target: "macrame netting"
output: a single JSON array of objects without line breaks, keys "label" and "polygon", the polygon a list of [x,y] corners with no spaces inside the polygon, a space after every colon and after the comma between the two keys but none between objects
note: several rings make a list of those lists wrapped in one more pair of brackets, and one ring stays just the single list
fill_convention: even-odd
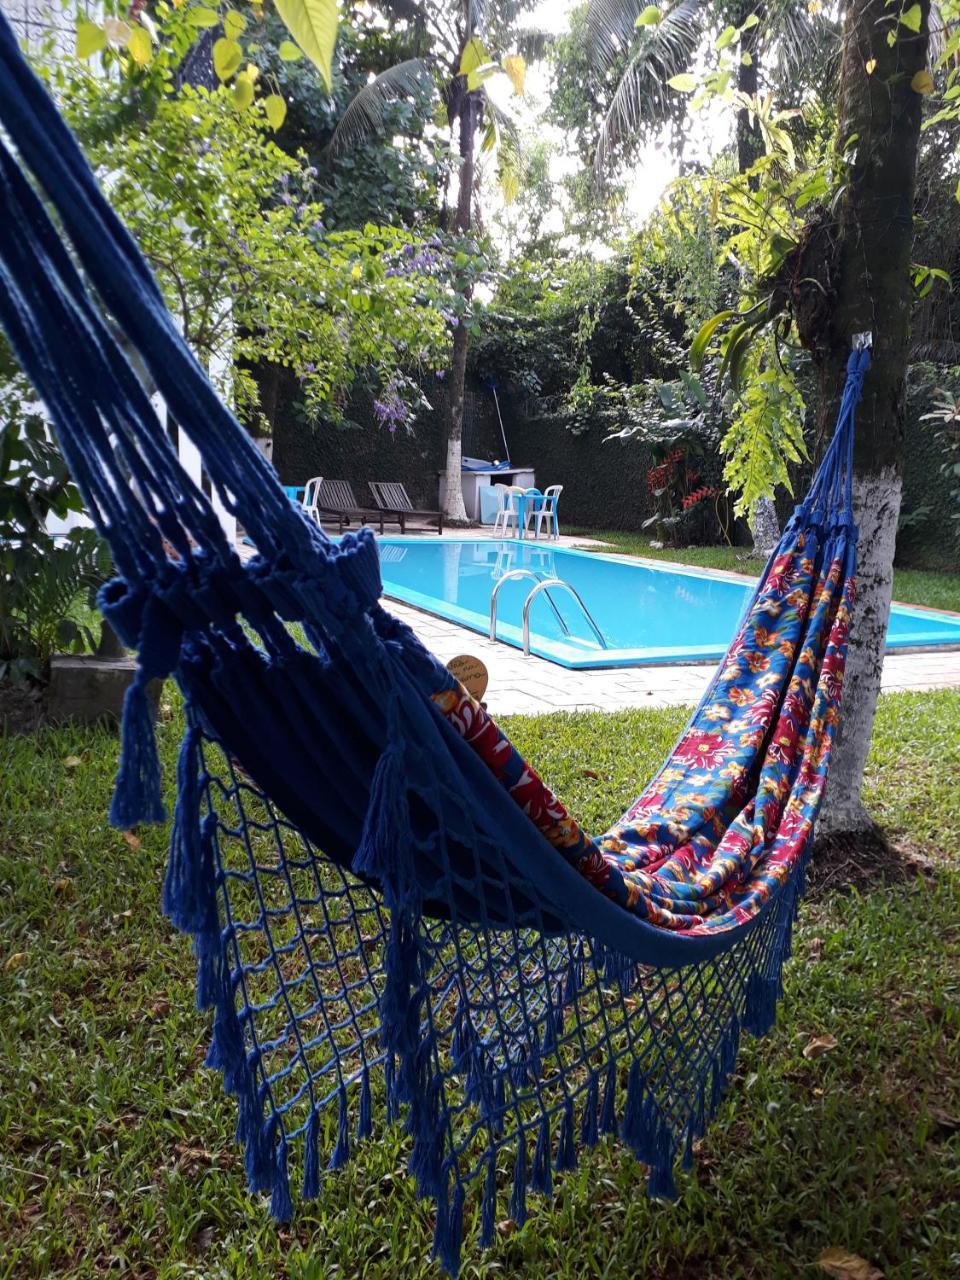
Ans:
[{"label": "macrame netting", "polygon": [[[323,1168],[343,1165],[356,1142],[397,1121],[410,1133],[410,1176],[437,1208],[435,1250],[446,1269],[456,1272],[466,1222],[488,1243],[501,1216],[524,1221],[528,1192],[550,1193],[554,1176],[605,1135],[618,1135],[648,1168],[651,1195],[673,1196],[675,1163],[688,1162],[733,1068],[741,1033],[762,1034],[771,1024],[836,723],[856,556],[850,490],[853,415],[868,357],[853,356],[836,437],[760,583],[732,649],[680,743],[643,797],[607,835],[591,842],[525,772],[518,792],[435,701],[457,693],[453,680],[405,627],[381,608],[376,542],[366,530],[334,546],[290,504],[264,460],[218,399],[172,323],[153,279],[0,17],[0,320],[44,402],[89,511],[112,547],[118,576],[102,593],[102,610],[138,657],[138,675],[127,697],[112,821],[124,828],[165,818],[146,684],[172,673],[183,691],[188,721],[179,763],[163,909],[195,941],[199,1006],[213,1011],[209,1061],[235,1096],[249,1186],[269,1194],[276,1217],[289,1218],[295,1194],[317,1196]],[[209,479],[258,549],[245,565],[227,543],[208,499],[183,471],[115,334],[135,350],[172,415],[199,447]]]}]

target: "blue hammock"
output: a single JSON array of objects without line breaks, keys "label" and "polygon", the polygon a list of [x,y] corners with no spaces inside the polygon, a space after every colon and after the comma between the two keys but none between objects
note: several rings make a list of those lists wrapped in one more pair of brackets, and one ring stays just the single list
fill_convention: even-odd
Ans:
[{"label": "blue hammock", "polygon": [[[195,940],[199,1007],[212,1009],[211,1063],[236,1098],[249,1187],[269,1194],[276,1218],[289,1219],[295,1178],[304,1198],[318,1195],[322,1162],[337,1169],[375,1126],[402,1120],[410,1136],[410,1175],[436,1207],[435,1255],[455,1274],[465,1223],[487,1244],[503,1212],[523,1224],[528,1190],[550,1194],[554,1172],[574,1167],[579,1149],[617,1134],[649,1169],[649,1193],[672,1197],[675,1162],[688,1163],[732,1071],[742,1029],[759,1035],[771,1025],[836,724],[853,586],[856,534],[849,508],[853,415],[869,356],[853,355],[837,431],[815,480],[764,574],[727,658],[665,767],[611,832],[591,840],[415,635],[381,608],[376,542],[365,529],[333,546],[289,501],[265,461],[223,405],[178,333],[152,276],[0,17],[0,321],[47,408],[87,507],[111,546],[119,576],[102,591],[102,610],[139,660],[126,700],[112,822],[123,828],[166,818],[146,684],[173,673],[184,694],[187,724],[179,760],[164,911]],[[187,429],[222,500],[244,526],[258,553],[242,564],[207,499],[182,469],[114,332],[139,354],[175,419]]]}]

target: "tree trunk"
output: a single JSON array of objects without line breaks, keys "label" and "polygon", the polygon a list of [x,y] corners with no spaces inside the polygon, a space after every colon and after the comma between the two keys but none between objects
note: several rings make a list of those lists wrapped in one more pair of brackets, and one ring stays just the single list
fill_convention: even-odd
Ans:
[{"label": "tree trunk", "polygon": [[[453,525],[469,523],[463,499],[461,469],[463,415],[468,337],[465,319],[461,318],[454,331],[447,406],[447,445],[445,473],[444,517]],[[471,230],[473,189],[475,173],[474,153],[475,137],[475,94],[465,93],[461,103],[459,145],[461,161],[457,210],[454,228],[458,235],[466,235]],[[469,303],[472,296],[472,285],[465,281],[460,288],[465,302]]]},{"label": "tree trunk", "polygon": [[[913,215],[922,97],[910,87],[914,75],[926,66],[929,0],[921,0],[922,22],[919,34],[895,25],[885,0],[849,0],[845,22],[838,137],[840,146],[855,135],[855,156],[839,217],[831,283],[835,295],[827,330],[818,346],[820,403],[817,435],[826,439],[836,417],[852,333],[870,330],[873,335],[873,365],[866,379],[856,426],[854,481],[855,514],[860,528],[858,555],[858,597],[852,623],[840,721],[820,825],[821,833],[864,830],[872,824],[861,801],[861,786],[879,689],[892,588],[892,568],[901,491],[905,387],[912,294],[909,271],[913,244]],[[898,31],[893,48],[886,43],[889,30]]]},{"label": "tree trunk", "polygon": [[[737,86],[739,91],[752,98],[757,97],[759,81],[758,46],[763,14],[763,10],[747,2],[737,14],[735,21],[741,25],[752,13],[762,20],[743,31],[739,41],[740,59],[737,75]],[[757,120],[745,107],[737,112],[736,125],[736,136],[738,172],[744,174],[764,152],[763,141]],[[750,184],[755,190],[758,184],[756,179],[751,179]]]}]

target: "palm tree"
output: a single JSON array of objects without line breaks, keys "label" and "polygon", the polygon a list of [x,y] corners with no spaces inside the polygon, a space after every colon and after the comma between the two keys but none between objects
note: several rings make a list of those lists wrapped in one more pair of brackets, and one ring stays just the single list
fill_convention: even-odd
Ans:
[{"label": "palm tree", "polygon": [[[806,3],[799,0],[679,0],[662,11],[640,0],[587,0],[587,34],[597,81],[611,92],[597,141],[596,166],[601,172],[613,166],[625,147],[657,132],[666,124],[682,125],[690,98],[673,90],[667,82],[690,67],[712,31],[722,32],[719,39],[738,46],[737,88],[745,99],[755,99],[761,84],[761,65],[772,57],[777,84],[793,84],[805,71],[809,78],[811,59],[821,66],[823,52],[830,54],[832,77],[838,73],[837,49],[825,48],[822,39],[824,22],[811,17]],[[738,111],[736,137],[739,172],[748,171],[762,147],[756,119],[745,105]]]},{"label": "palm tree", "polygon": [[[487,83],[495,72],[505,71],[517,93],[522,92],[525,63],[518,51],[495,58],[491,50],[518,48],[521,41],[515,29],[515,19],[535,0],[460,0],[448,6],[432,6],[428,0],[401,0],[390,7],[394,14],[413,24],[424,46],[424,52],[385,70],[360,90],[348,106],[330,144],[336,152],[384,128],[389,106],[401,99],[423,101],[425,85],[432,84],[443,108],[459,157],[456,201],[451,212],[444,192],[440,226],[460,237],[468,237],[475,225],[474,201],[478,184],[477,145],[488,151],[500,146],[500,168],[513,170],[509,145],[516,135],[509,116],[499,108],[487,91]],[[446,408],[445,515],[451,523],[468,523],[461,487],[462,430],[468,335],[464,312],[469,308],[474,286],[466,269],[456,285],[464,304],[455,323]],[[530,45],[531,32],[522,37]]]}]

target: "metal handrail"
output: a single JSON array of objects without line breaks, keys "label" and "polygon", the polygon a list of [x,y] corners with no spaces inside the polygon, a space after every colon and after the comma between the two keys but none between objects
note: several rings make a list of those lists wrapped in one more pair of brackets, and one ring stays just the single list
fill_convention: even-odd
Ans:
[{"label": "metal handrail", "polygon": [[[498,580],[493,589],[490,601],[490,616],[489,637],[491,641],[496,641],[496,629],[497,599],[501,586],[508,580],[529,577],[539,584],[545,581],[540,575],[531,569],[517,568],[507,572]],[[570,636],[569,628],[551,597],[547,593],[547,599],[551,606],[564,635]]]},{"label": "metal handrail", "polygon": [[[562,587],[570,593],[582,611],[601,648],[606,649],[608,646],[603,635],[579,594],[570,584],[558,578],[541,580],[530,592],[524,602],[522,614],[522,632],[523,652],[525,656],[530,656],[530,611],[533,600],[541,591],[548,592],[551,587]],[[564,626],[564,633],[569,635],[569,630]]]}]

